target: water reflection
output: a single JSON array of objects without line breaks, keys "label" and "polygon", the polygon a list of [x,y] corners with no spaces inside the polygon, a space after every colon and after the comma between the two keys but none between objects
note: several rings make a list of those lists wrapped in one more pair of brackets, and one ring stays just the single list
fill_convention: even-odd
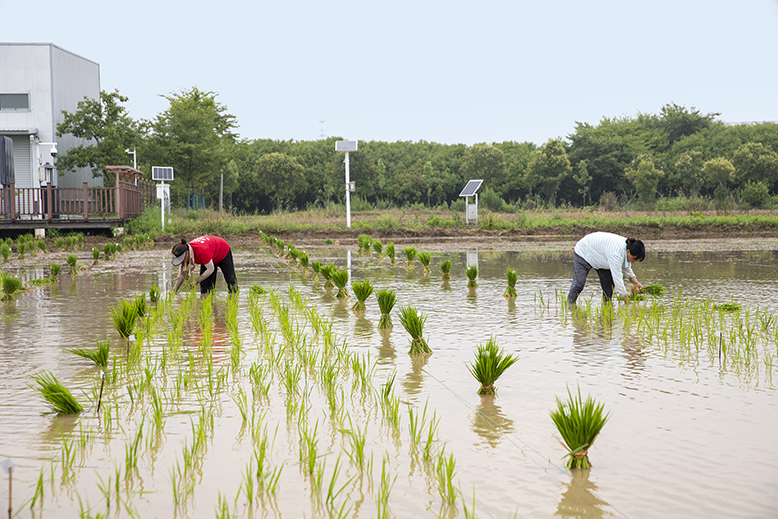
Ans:
[{"label": "water reflection", "polygon": [[505,433],[512,432],[514,420],[508,418],[503,414],[500,406],[495,403],[495,395],[482,395],[479,403],[476,408],[478,412],[475,415],[472,424],[473,431],[484,439],[490,446],[495,447],[499,444]]},{"label": "water reflection", "polygon": [[429,361],[429,356],[421,354],[411,355],[411,370],[403,378],[401,382],[406,394],[411,395],[416,395],[420,393],[423,380],[423,369]]},{"label": "water reflection", "polygon": [[383,328],[378,330],[382,338],[378,353],[378,364],[393,364],[397,355],[396,350],[392,344],[391,339],[392,328]]},{"label": "water reflection", "polygon": [[375,327],[371,321],[365,317],[365,310],[354,310],[354,314],[355,314],[357,318],[355,323],[354,330],[355,336],[364,338],[368,339],[372,337],[375,331]]},{"label": "water reflection", "polygon": [[572,477],[570,483],[565,483],[566,489],[562,494],[557,510],[554,515],[566,518],[591,519],[596,519],[604,517],[605,513],[602,507],[608,505],[592,493],[597,490],[597,486],[589,480],[589,469],[571,469]]}]

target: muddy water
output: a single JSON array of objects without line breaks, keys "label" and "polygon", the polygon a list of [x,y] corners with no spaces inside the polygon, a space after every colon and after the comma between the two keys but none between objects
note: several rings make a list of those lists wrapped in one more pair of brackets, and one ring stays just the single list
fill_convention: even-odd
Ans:
[{"label": "muddy water", "polygon": [[[0,461],[10,457],[15,462],[13,502],[21,517],[75,516],[80,510],[145,517],[211,517],[222,503],[240,517],[313,516],[376,517],[383,458],[393,483],[388,502],[389,514],[398,518],[421,514],[464,517],[463,502],[480,517],[774,517],[778,512],[778,402],[774,380],[778,354],[774,344],[760,349],[757,364],[747,369],[651,342],[627,326],[577,322],[556,302],[555,291],[567,292],[571,273],[570,252],[490,252],[483,249],[433,254],[433,267],[446,257],[454,260],[451,282],[441,283],[436,268],[426,277],[418,263],[413,271],[351,254],[352,278],[397,290],[394,329],[384,333],[376,327],[380,313],[374,298],[360,316],[314,280],[262,253],[238,251],[240,298],[238,318],[245,351],[236,369],[230,369],[230,345],[222,280],[214,313],[214,370],[224,369],[223,389],[208,391],[204,371],[194,372],[201,385],[173,397],[176,376],[187,371],[193,356],[166,354],[170,324],[165,320],[146,346],[140,363],[110,386],[103,398],[111,419],[90,400],[99,386],[98,370],[62,348],[91,346],[109,336],[120,364],[126,351],[109,318],[111,306],[156,284],[169,283],[172,275],[164,253],[124,270],[62,275],[58,285],[34,289],[2,308],[0,371]],[[333,319],[333,330],[350,351],[375,361],[374,390],[396,372],[395,393],[401,400],[401,426],[392,428],[375,399],[346,368],[340,374],[339,411],[331,413],[319,388],[315,369],[304,375],[296,408],[277,373],[267,397],[252,396],[247,374],[252,363],[267,361],[267,349],[251,327],[247,287],[255,284],[276,290],[302,324],[305,320],[286,296],[291,284],[323,317]],[[634,267],[642,283],[658,282],[669,288],[665,301],[680,293],[686,298],[731,301],[777,311],[778,295],[771,289],[778,270],[778,259],[773,251],[663,252]],[[577,386],[603,402],[612,415],[590,453],[591,471],[571,473],[564,469],[564,452],[548,415],[556,397]],[[466,366],[476,345],[491,336],[521,358],[498,382],[498,397],[480,397]],[[262,416],[272,444],[266,470],[282,469],[275,492],[256,490],[252,505],[246,497],[244,475],[256,449],[251,426]],[[57,420],[31,389],[29,374],[50,370],[85,404],[85,413]],[[435,353],[425,362],[407,356],[408,337],[399,324],[396,308],[412,303],[428,317],[424,333]],[[430,462],[410,448],[408,405],[419,414],[425,408],[439,420]],[[205,445],[196,454],[194,489],[176,504],[173,481],[199,422],[207,428]],[[441,451],[456,458],[455,484],[462,490],[453,507],[442,504],[434,466]],[[301,426],[319,431],[317,461],[324,463],[321,490],[300,461]],[[357,470],[346,430],[365,429],[368,468]],[[140,386],[146,372],[163,397],[163,425],[153,429],[149,390]],[[183,334],[182,350],[197,353],[197,305]],[[309,251],[311,258],[346,266],[346,252],[337,248]],[[519,271],[515,302],[502,297],[507,266]],[[260,299],[277,344],[282,341],[280,327],[266,295]],[[235,399],[243,387],[256,416],[244,422]],[[481,270],[476,290],[466,288],[465,266],[476,261]],[[138,467],[126,469],[127,450],[141,431]],[[28,508],[40,474],[44,479],[43,505]],[[596,276],[592,275],[582,296],[599,305]],[[63,437],[76,445],[74,461],[63,463]],[[331,480],[344,489],[329,503],[325,498]],[[26,280],[44,276],[43,270],[27,269],[18,273]],[[8,503],[8,488],[3,478],[0,501]],[[179,294],[171,304],[177,310],[185,298]],[[341,472],[332,478],[339,455]]]}]

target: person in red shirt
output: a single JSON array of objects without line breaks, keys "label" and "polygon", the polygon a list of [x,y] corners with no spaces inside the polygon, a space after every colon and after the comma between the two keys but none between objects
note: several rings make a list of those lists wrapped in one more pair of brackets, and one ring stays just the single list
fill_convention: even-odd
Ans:
[{"label": "person in red shirt", "polygon": [[201,293],[205,294],[215,289],[217,267],[221,270],[227,284],[229,292],[233,293],[237,291],[237,281],[234,268],[233,259],[229,244],[224,239],[213,236],[202,236],[187,243],[185,239],[174,245],[171,252],[173,256],[172,266],[180,266],[179,274],[174,285],[174,293],[178,291],[188,274],[192,275],[195,265],[200,265],[200,276],[193,281],[194,285],[200,284]]}]

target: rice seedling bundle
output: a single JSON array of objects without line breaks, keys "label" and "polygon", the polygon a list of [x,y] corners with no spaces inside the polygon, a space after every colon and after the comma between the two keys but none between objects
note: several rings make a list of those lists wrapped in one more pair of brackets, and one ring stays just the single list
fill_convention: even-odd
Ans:
[{"label": "rice seedling bundle", "polygon": [[378,291],[376,294],[381,315],[378,325],[378,328],[392,328],[393,326],[390,314],[396,302],[396,294],[394,290],[384,288]]},{"label": "rice seedling bundle", "polygon": [[424,268],[424,273],[429,273],[430,269],[429,267],[431,260],[431,252],[417,252],[417,258]]},{"label": "rice seedling bundle", "polygon": [[99,259],[100,253],[99,249],[98,249],[95,247],[93,247],[92,250],[92,254],[94,262],[94,264],[97,264]]},{"label": "rice seedling bundle", "polygon": [[55,238],[54,242],[56,247],[57,247],[58,251],[61,251],[63,249],[65,241],[64,238],[60,237],[56,238]]},{"label": "rice seedling bundle", "polygon": [[492,336],[486,344],[478,345],[473,363],[468,366],[468,369],[473,376],[481,385],[478,390],[478,394],[486,394],[490,395],[494,394],[497,388],[493,385],[496,381],[507,369],[518,361],[518,354],[505,354],[504,350],[497,345],[496,339]]},{"label": "rice seedling bundle", "polygon": [[357,302],[353,305],[352,309],[357,310],[365,310],[365,301],[374,293],[374,288],[368,279],[366,279],[361,282],[352,282],[352,289],[357,300]]},{"label": "rice seedling bundle", "polygon": [[125,236],[123,239],[124,247],[128,249],[132,248],[132,247],[134,243],[134,238],[131,236]]},{"label": "rice seedling bundle", "polygon": [[376,239],[372,241],[372,247],[373,249],[376,253],[378,257],[380,257],[383,250],[383,245],[381,241],[382,240]]},{"label": "rice seedling bundle", "polygon": [[642,292],[652,296],[659,297],[663,296],[665,291],[665,287],[660,284],[651,284],[643,287]]},{"label": "rice seedling bundle", "polygon": [[469,279],[467,286],[473,288],[478,286],[476,280],[478,276],[478,268],[475,264],[466,269],[466,275]]},{"label": "rice seedling bundle", "polygon": [[75,254],[71,254],[66,257],[66,262],[72,270],[75,270],[77,262],[77,257]]},{"label": "rice seedling bundle", "polygon": [[24,259],[24,255],[26,250],[27,245],[25,241],[19,241],[17,245],[19,259]]},{"label": "rice seedling bundle", "polygon": [[302,251],[299,254],[298,258],[299,264],[303,269],[307,270],[309,266],[309,257],[306,252]]},{"label": "rice seedling bundle", "polygon": [[160,296],[160,292],[158,287],[156,283],[155,283],[150,287],[149,294],[149,298],[151,303],[156,303],[158,300]]},{"label": "rice seedling bundle", "polygon": [[590,468],[591,464],[588,458],[588,451],[592,446],[604,425],[610,417],[610,412],[604,413],[604,404],[598,403],[589,394],[585,402],[582,398],[579,386],[577,397],[573,396],[568,388],[568,400],[563,402],[556,396],[557,408],[550,412],[551,418],[564,441],[564,446],[570,451],[566,456],[570,457],[567,463],[567,468]]},{"label": "rice seedling bundle", "polygon": [[741,310],[740,304],[736,302],[731,302],[729,303],[725,303],[718,305],[714,305],[714,308],[721,311],[728,312],[735,312]]},{"label": "rice seedling bundle", "polygon": [[255,295],[253,296],[261,295],[266,293],[266,290],[260,286],[255,284],[250,287],[250,295]]},{"label": "rice seedling bundle", "polygon": [[137,234],[136,236],[135,234],[135,244],[137,249],[140,249],[144,244],[146,240],[146,236],[141,234]]},{"label": "rice seedling bundle", "polygon": [[336,265],[331,264],[329,265],[324,265],[320,267],[320,272],[325,280],[324,288],[333,287],[332,275],[337,269]]},{"label": "rice seedling bundle", "polygon": [[83,411],[83,408],[73,396],[68,389],[63,386],[51,372],[44,372],[37,375],[32,375],[33,380],[37,383],[39,387],[33,387],[44,399],[52,408],[55,413],[62,414],[75,414]]},{"label": "rice seedling bundle", "polygon": [[0,283],[2,290],[2,295],[0,300],[5,301],[12,301],[18,293],[24,292],[23,282],[17,277],[7,273],[0,272]]},{"label": "rice seedling bundle", "polygon": [[115,327],[121,336],[126,339],[132,334],[137,316],[137,309],[134,302],[126,300],[121,300],[118,305],[119,308],[111,307],[112,321]]},{"label": "rice seedling bundle", "polygon": [[42,252],[47,253],[48,253],[45,240],[38,240],[36,244],[37,248],[41,250]]},{"label": "rice seedling bundle", "polygon": [[410,354],[431,354],[432,351],[423,336],[423,329],[427,316],[420,313],[412,306],[406,306],[399,309],[399,319],[406,331],[412,338],[410,342]]},{"label": "rice seedling bundle", "polygon": [[452,264],[452,260],[450,259],[446,259],[440,263],[440,268],[442,275],[442,279],[446,280],[450,279],[450,272]]},{"label": "rice seedling bundle", "polygon": [[413,260],[416,258],[417,252],[414,246],[406,246],[403,250],[407,260],[406,267],[413,268]]},{"label": "rice seedling bundle", "polygon": [[345,298],[349,297],[346,287],[349,279],[349,275],[348,270],[344,269],[336,269],[332,271],[331,278],[332,283],[339,289],[336,295],[337,298]]},{"label": "rice seedling bundle", "polygon": [[503,295],[507,297],[516,297],[517,293],[515,289],[515,285],[517,281],[518,277],[517,272],[513,269],[507,267],[507,287],[505,292]]},{"label": "rice seedling bundle", "polygon": [[11,249],[8,245],[7,243],[3,242],[0,246],[0,255],[2,255],[4,262],[7,262],[10,255]]},{"label": "rice seedling bundle", "polygon": [[51,263],[50,265],[51,277],[55,279],[58,275],[60,271],[61,267],[62,266],[56,263]]},{"label": "rice seedling bundle", "polygon": [[371,236],[363,234],[358,235],[358,244],[360,252],[363,252],[369,255],[372,242]]},{"label": "rice seedling bundle", "polygon": [[72,236],[68,236],[66,237],[65,238],[65,249],[66,251],[73,247],[73,249],[76,241],[74,237]]},{"label": "rice seedling bundle", "polygon": [[133,299],[133,303],[135,306],[137,316],[142,318],[146,316],[147,310],[147,304],[145,296],[145,292],[137,296]]},{"label": "rice seedling bundle", "polygon": [[107,337],[105,341],[97,341],[97,346],[94,350],[86,348],[74,348],[66,349],[66,351],[93,361],[98,366],[104,367],[108,365],[108,360],[110,349],[110,339]]},{"label": "rice seedling bundle", "polygon": [[386,254],[387,257],[391,259],[392,264],[396,264],[395,250],[395,246],[393,242],[388,242],[385,248]]}]

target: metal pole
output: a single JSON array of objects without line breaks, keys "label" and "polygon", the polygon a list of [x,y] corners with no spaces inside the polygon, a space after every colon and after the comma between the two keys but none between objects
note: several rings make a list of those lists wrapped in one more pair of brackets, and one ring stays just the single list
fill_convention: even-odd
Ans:
[{"label": "metal pole", "polygon": [[220,176],[220,186],[219,207],[219,213],[223,212],[223,176],[224,178],[223,172]]},{"label": "metal pole", "polygon": [[161,222],[162,230],[164,233],[165,223],[165,197],[166,199],[165,192],[165,184],[163,180],[161,183],[162,188],[161,205]]},{"label": "metal pole", "polygon": [[346,196],[346,202],[347,224],[347,228],[351,228],[350,200],[350,187],[349,164],[349,153],[347,150],[345,153],[345,174]]}]

